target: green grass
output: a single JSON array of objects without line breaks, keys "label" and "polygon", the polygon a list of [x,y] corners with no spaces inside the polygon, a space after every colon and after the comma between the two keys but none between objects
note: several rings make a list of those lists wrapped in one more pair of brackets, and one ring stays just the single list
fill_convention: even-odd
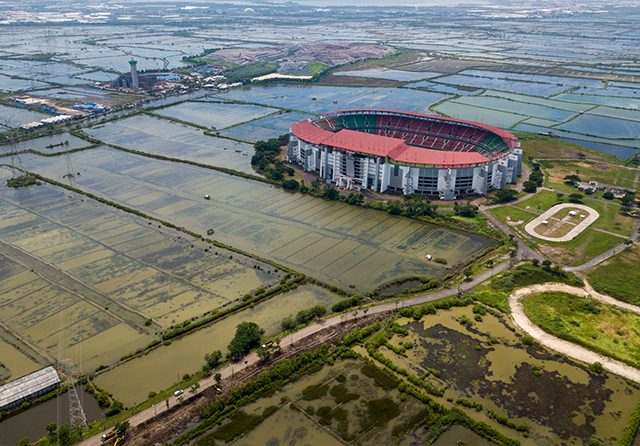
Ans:
[{"label": "green grass", "polygon": [[564,141],[554,138],[546,137],[529,133],[516,133],[522,145],[524,158],[532,157],[538,159],[574,159],[587,158],[593,160],[603,161],[621,164],[621,161],[614,156],[592,150],[577,144]]},{"label": "green grass", "polygon": [[590,284],[599,292],[636,305],[640,305],[640,267],[640,248],[637,246],[628,249],[611,259],[599,265],[592,269],[587,273]]},{"label": "green grass", "polygon": [[547,332],[566,340],[580,344],[590,349],[627,363],[635,367],[640,367],[640,315],[620,310],[587,298],[583,298],[564,293],[549,292],[530,296],[524,300],[524,310],[531,321]]},{"label": "green grass", "polygon": [[556,268],[545,268],[541,265],[537,266],[530,264],[523,264],[512,270],[506,271],[492,280],[490,285],[491,289],[508,293],[518,288],[540,283],[551,282],[559,282],[568,284],[574,286],[583,286],[582,281],[572,273],[568,273]]},{"label": "green grass", "polygon": [[555,185],[562,185],[565,176],[574,174],[579,176],[582,182],[595,181],[602,183],[609,184],[632,189],[636,188],[635,178],[639,172],[637,169],[633,169],[618,165],[609,163],[578,160],[544,160],[539,162],[544,168],[546,176],[548,176],[550,184]]},{"label": "green grass", "polygon": [[[585,197],[583,203],[597,211],[600,216],[593,224],[572,240],[567,242],[549,242],[541,240],[527,234],[524,230],[524,226],[535,217],[541,214],[556,204],[568,202],[568,195],[558,196],[555,192],[547,191],[541,191],[529,199],[513,205],[507,205],[491,209],[490,212],[503,223],[509,226],[530,245],[535,245],[554,262],[569,265],[579,265],[600,254],[624,242],[633,232],[635,224],[634,219],[620,214],[620,207],[612,203],[606,203],[595,201]],[[523,221],[520,224],[513,226],[508,223]],[[511,221],[506,220],[509,216]]]},{"label": "green grass", "polygon": [[328,68],[328,65],[315,61],[313,61],[308,63],[307,67],[306,67],[310,74],[314,76],[318,75],[324,71]]}]

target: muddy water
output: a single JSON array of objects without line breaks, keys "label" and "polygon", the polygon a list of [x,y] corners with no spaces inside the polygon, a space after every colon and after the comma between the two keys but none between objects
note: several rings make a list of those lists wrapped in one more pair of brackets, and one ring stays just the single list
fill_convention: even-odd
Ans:
[{"label": "muddy water", "polygon": [[454,425],[439,437],[437,441],[432,446],[452,446],[456,445],[475,446],[490,446],[494,444],[484,439],[473,432],[459,425]]},{"label": "muddy water", "polygon": [[116,398],[124,402],[128,406],[142,401],[147,398],[149,391],[157,391],[168,387],[181,379],[184,373],[193,373],[202,366],[205,354],[219,349],[224,353],[234,335],[236,326],[243,321],[253,321],[264,329],[266,337],[273,335],[281,330],[280,323],[283,318],[315,305],[322,305],[328,308],[341,298],[325,290],[312,286],[304,286],[285,294],[278,296],[226,318],[210,326],[155,350],[140,358],[135,359],[97,377],[95,384],[113,393]]},{"label": "muddy water", "polygon": [[[288,193],[270,185],[187,165],[151,159],[136,155],[101,148],[71,155],[75,168],[83,173],[77,179],[78,187],[201,233],[212,227],[217,240],[277,261],[304,273],[344,287],[350,287],[365,291],[401,276],[416,275],[443,277],[449,269],[427,261],[425,255],[431,255],[446,258],[451,268],[481,250],[495,244],[485,237],[389,215],[382,212],[319,199],[305,195]],[[24,167],[59,180],[67,169],[63,160],[28,155],[23,158]],[[205,194],[210,195],[210,200],[202,199]]]},{"label": "muddy water", "polygon": [[[21,439],[27,437],[33,441],[47,434],[46,427],[49,423],[55,423],[59,425],[69,423],[69,404],[68,395],[65,393],[41,404],[34,406],[27,410],[15,416],[0,422],[0,446],[13,446]],[[89,423],[104,416],[94,397],[87,392],[79,389],[78,393],[86,416]]]}]

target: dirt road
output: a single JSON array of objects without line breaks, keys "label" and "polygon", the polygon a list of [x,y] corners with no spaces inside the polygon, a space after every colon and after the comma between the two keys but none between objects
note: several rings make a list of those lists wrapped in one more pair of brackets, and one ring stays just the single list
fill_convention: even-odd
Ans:
[{"label": "dirt road", "polygon": [[640,384],[640,370],[618,361],[575,344],[558,338],[544,331],[533,323],[526,315],[523,308],[522,300],[530,295],[543,292],[563,292],[597,300],[606,304],[615,306],[630,311],[628,307],[633,307],[633,312],[640,314],[640,308],[617,301],[613,298],[596,293],[592,294],[589,290],[558,283],[535,285],[519,289],[509,297],[509,304],[512,318],[516,325],[542,345],[576,360],[590,364],[600,362],[606,370],[636,382]]}]

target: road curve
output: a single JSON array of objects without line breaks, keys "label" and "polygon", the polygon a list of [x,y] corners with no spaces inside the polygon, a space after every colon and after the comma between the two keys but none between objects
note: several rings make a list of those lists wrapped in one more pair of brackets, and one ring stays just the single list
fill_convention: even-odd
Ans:
[{"label": "road curve", "polygon": [[[618,361],[575,344],[556,337],[544,331],[532,322],[525,314],[522,302],[523,298],[533,294],[545,292],[563,292],[597,300],[606,304],[611,305],[640,314],[640,308],[617,301],[611,297],[602,295],[598,293],[592,294],[587,290],[559,283],[551,283],[547,284],[535,285],[516,290],[509,298],[509,303],[512,319],[517,326],[545,347],[553,350],[579,361],[590,364],[600,362],[606,370],[640,384],[640,370]],[[635,308],[631,311],[629,307]]]}]

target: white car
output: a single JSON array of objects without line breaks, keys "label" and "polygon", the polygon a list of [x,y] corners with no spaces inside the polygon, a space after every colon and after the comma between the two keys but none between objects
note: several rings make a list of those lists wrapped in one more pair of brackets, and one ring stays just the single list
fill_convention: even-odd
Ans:
[{"label": "white car", "polygon": [[183,395],[183,390],[181,389],[179,389],[175,391],[174,394],[175,397],[181,397],[179,396]]}]

